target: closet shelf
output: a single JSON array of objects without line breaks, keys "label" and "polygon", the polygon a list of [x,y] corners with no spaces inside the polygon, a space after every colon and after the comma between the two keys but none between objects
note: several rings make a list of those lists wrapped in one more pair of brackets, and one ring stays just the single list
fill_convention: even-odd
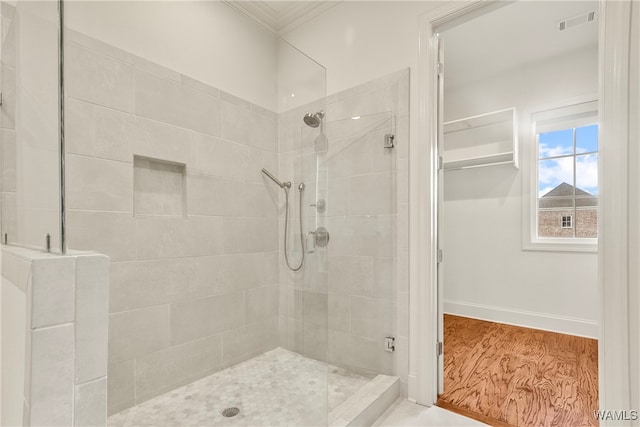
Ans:
[{"label": "closet shelf", "polygon": [[444,170],[451,170],[473,168],[477,167],[494,165],[509,164],[514,162],[514,152],[503,152],[505,153],[500,153],[482,156],[468,158],[450,161],[445,161],[443,165]]},{"label": "closet shelf", "polygon": [[506,109],[456,120],[444,123],[443,160],[443,166],[445,170],[452,170],[504,164],[510,164],[518,168],[518,145],[516,111],[514,107]]}]

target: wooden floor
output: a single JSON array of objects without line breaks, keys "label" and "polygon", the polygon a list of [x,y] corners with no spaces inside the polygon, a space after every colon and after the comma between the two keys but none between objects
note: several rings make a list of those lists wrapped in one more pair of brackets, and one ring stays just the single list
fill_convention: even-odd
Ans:
[{"label": "wooden floor", "polygon": [[590,339],[449,315],[445,315],[444,326],[444,393],[440,397],[437,405],[495,426],[598,426],[592,412],[598,408],[597,340]]}]

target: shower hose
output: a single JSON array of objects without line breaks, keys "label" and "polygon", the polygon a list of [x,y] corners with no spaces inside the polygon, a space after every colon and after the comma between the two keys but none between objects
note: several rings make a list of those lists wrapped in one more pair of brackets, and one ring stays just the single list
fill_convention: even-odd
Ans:
[{"label": "shower hose", "polygon": [[291,270],[295,272],[299,271],[302,267],[304,262],[305,256],[304,239],[302,221],[302,206],[303,192],[305,188],[303,182],[298,186],[299,194],[299,213],[300,235],[300,239],[302,256],[299,265],[292,267],[289,260],[287,247],[289,218],[289,188],[284,187],[286,203],[285,219],[284,242],[284,254],[287,267]]}]

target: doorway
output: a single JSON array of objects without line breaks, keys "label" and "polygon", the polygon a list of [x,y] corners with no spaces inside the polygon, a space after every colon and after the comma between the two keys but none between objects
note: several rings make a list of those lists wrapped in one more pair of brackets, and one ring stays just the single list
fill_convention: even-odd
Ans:
[{"label": "doorway", "polygon": [[547,424],[563,419],[562,423],[587,425],[597,407],[597,352],[598,284],[597,280],[598,130],[597,96],[598,86],[598,2],[559,2],[551,4],[518,1],[476,11],[471,19],[466,16],[437,29],[439,42],[440,135],[438,243],[439,336],[444,345],[439,368],[439,404],[495,424],[520,425]]},{"label": "doorway", "polygon": [[[598,93],[601,118],[601,137],[609,143],[602,149],[600,161],[601,175],[602,193],[616,196],[605,200],[600,207],[604,219],[600,225],[602,232],[598,242],[598,255],[600,270],[598,286],[601,297],[600,317],[605,320],[599,327],[599,377],[600,407],[629,408],[629,389],[633,386],[628,374],[630,369],[629,358],[628,311],[625,297],[630,289],[628,270],[629,248],[625,242],[636,242],[635,237],[628,235],[627,210],[635,196],[616,190],[627,188],[631,170],[623,167],[631,150],[627,134],[629,123],[626,113],[629,100],[629,78],[628,55],[631,28],[628,21],[632,7],[629,2],[601,3],[600,40],[601,44],[599,66],[603,77]],[[437,249],[436,216],[438,151],[436,146],[437,90],[437,50],[434,41],[434,28],[488,4],[488,1],[468,4],[446,4],[421,17],[421,41],[419,102],[421,119],[418,125],[420,140],[431,142],[414,146],[410,158],[410,226],[413,234],[410,243],[411,310],[409,397],[419,403],[430,405],[436,402],[438,381],[437,356],[437,282],[436,278]],[[605,342],[607,348],[617,348],[614,352],[604,352]]]}]

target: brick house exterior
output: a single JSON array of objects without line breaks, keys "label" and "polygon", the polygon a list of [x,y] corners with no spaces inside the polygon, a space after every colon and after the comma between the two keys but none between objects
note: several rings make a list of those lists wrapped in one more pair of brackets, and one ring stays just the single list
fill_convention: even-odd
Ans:
[{"label": "brick house exterior", "polygon": [[576,204],[574,212],[573,202],[574,188],[571,184],[562,183],[538,199],[538,237],[564,237],[597,238],[597,222],[598,200],[597,196],[575,187]]}]

